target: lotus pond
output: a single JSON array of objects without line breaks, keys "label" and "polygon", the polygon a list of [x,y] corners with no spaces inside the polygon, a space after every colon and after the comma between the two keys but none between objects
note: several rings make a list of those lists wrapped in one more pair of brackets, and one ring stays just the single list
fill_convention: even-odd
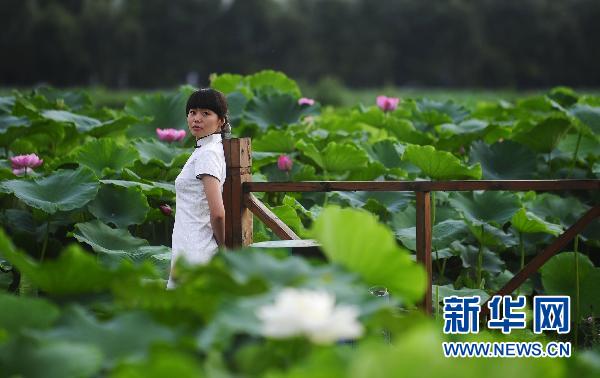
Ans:
[{"label": "lotus pond", "polygon": [[[597,219],[518,290],[520,295],[549,294],[571,295],[573,324],[570,335],[534,334],[530,328],[507,335],[483,330],[477,335],[443,336],[439,302],[449,295],[480,295],[484,300],[512,278],[516,272],[599,200],[599,192],[436,192],[433,197],[433,268],[434,318],[423,317],[415,306],[425,294],[425,272],[415,261],[415,199],[413,193],[361,192],[263,194],[260,199],[302,238],[320,241],[326,261],[292,256],[285,250],[270,251],[253,249],[221,253],[205,267],[182,267],[182,284],[174,291],[165,291],[175,206],[174,179],[192,151],[193,139],[186,131],[184,104],[193,88],[185,86],[176,91],[134,97],[122,108],[99,108],[84,91],[67,92],[45,87],[0,97],[0,227],[0,376],[54,377],[251,376],[287,377],[294,376],[423,376],[506,375],[513,371],[523,376],[598,376],[600,367],[600,223]],[[265,71],[249,76],[226,74],[211,77],[211,86],[227,94],[234,137],[252,137],[253,181],[519,179],[597,179],[600,174],[600,97],[581,95],[568,88],[556,88],[545,94],[510,100],[481,101],[471,106],[422,98],[375,99],[370,103],[341,108],[323,107],[302,95],[297,84],[281,72]],[[440,343],[449,340],[573,341],[577,351],[568,359],[444,359]],[[254,222],[254,242],[278,239],[259,221]],[[391,293],[383,298],[370,294],[377,285]]]}]

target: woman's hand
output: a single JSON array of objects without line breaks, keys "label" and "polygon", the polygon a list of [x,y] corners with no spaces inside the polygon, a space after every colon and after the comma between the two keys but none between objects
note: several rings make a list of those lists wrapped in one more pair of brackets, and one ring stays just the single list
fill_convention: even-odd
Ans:
[{"label": "woman's hand", "polygon": [[202,181],[204,186],[204,190],[207,198],[210,212],[210,220],[215,238],[219,247],[224,247],[225,235],[225,212],[219,180],[212,176],[208,175],[202,175]]}]

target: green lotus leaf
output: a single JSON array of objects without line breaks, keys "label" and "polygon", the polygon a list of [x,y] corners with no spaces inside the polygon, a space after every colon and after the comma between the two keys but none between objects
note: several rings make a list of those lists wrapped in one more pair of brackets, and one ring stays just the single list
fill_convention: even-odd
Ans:
[{"label": "green lotus leaf", "polygon": [[5,134],[10,128],[14,128],[29,127],[31,124],[27,117],[17,117],[10,115],[0,115],[0,134]]},{"label": "green lotus leaf", "polygon": [[128,129],[128,128],[138,121],[138,119],[134,117],[128,115],[113,119],[103,122],[99,125],[88,131],[87,134],[93,136],[97,138],[104,137],[111,135],[124,134]]},{"label": "green lotus leaf", "polygon": [[156,322],[149,313],[135,312],[121,313],[106,321],[98,321],[92,313],[80,306],[73,306],[66,311],[60,325],[48,331],[41,333],[40,338],[50,341],[65,341],[73,343],[90,343],[100,349],[105,358],[104,363],[107,368],[112,367],[118,360],[135,360],[145,357],[151,345],[158,342],[170,343],[175,341],[175,336],[172,330]]},{"label": "green lotus leaf", "polygon": [[135,147],[138,151],[140,156],[140,159],[143,164],[147,164],[153,162],[166,167],[170,167],[175,163],[180,161],[185,157],[187,160],[192,151],[172,146],[164,142],[154,139],[139,139],[133,142]]},{"label": "green lotus leaf", "polygon": [[268,152],[289,153],[294,151],[296,140],[290,132],[286,130],[270,130],[258,139],[252,141],[253,153],[259,151],[264,152]]},{"label": "green lotus leaf", "polygon": [[452,123],[439,125],[435,128],[441,136],[448,137],[453,135],[468,134],[477,134],[484,130],[488,127],[488,122],[477,119],[469,119],[464,121],[457,124]]},{"label": "green lotus leaf", "polygon": [[289,94],[297,98],[301,96],[300,90],[296,82],[288,77],[283,73],[271,70],[264,70],[246,77],[246,81],[253,90],[259,93],[268,90],[274,90],[278,92]]},{"label": "green lotus leaf", "polygon": [[112,273],[105,270],[97,263],[95,257],[84,251],[77,245],[71,245],[66,248],[57,259],[40,264],[32,260],[29,256],[11,249],[6,249],[2,251],[5,258],[21,272],[32,284],[48,293],[59,295],[69,295],[73,294],[99,292],[107,289],[110,285],[113,277]]},{"label": "green lotus leaf", "polygon": [[13,96],[0,96],[0,113],[7,114],[13,113],[12,112],[12,110],[15,103],[16,98]]},{"label": "green lotus leaf", "polygon": [[150,117],[150,121],[138,123],[128,128],[127,134],[130,138],[137,137],[141,137],[145,138],[152,137],[156,137],[156,128],[166,129],[164,128],[187,129],[186,114],[185,112],[187,99],[191,91],[183,89],[176,93],[160,93],[135,97],[127,103],[124,110],[126,114],[132,115],[138,119],[145,119]]},{"label": "green lotus leaf", "polygon": [[599,135],[600,133],[600,107],[596,106],[596,107],[584,104],[577,104],[568,110],[571,115],[576,117],[594,133],[594,134]]},{"label": "green lotus leaf", "polygon": [[[478,266],[479,256],[479,248],[471,245],[465,245],[458,242],[453,242],[450,250],[452,250],[459,255],[462,261],[462,266],[465,268],[475,268]],[[482,270],[491,273],[498,273],[503,270],[504,262],[496,253],[485,247],[483,247],[481,252],[482,254]]]},{"label": "green lotus leaf", "polygon": [[500,191],[476,191],[468,193],[453,192],[449,196],[449,203],[453,206],[469,220],[476,220],[486,222],[495,222],[501,225],[507,222],[521,207],[519,199],[516,195],[510,192]]},{"label": "green lotus leaf", "polygon": [[403,152],[400,144],[392,140],[386,139],[387,140],[382,140],[372,144],[365,146],[365,149],[370,156],[375,160],[380,162],[387,168],[399,168],[403,166],[401,156]]},{"label": "green lotus leaf", "polygon": [[422,145],[433,144],[433,139],[430,135],[417,130],[411,121],[406,119],[402,119],[394,117],[390,117],[385,123],[386,129],[390,131],[400,142]]},{"label": "green lotus leaf", "polygon": [[600,285],[600,268],[595,268],[588,273],[586,277],[582,280],[580,288],[580,303],[579,307],[581,316],[594,316],[600,309],[600,296],[597,295],[597,290]]},{"label": "green lotus leaf", "polygon": [[433,301],[435,303],[443,303],[443,299],[447,297],[454,296],[462,297],[469,296],[474,296],[476,295],[480,297],[480,304],[486,303],[485,302],[491,296],[483,290],[479,289],[472,289],[464,287],[460,289],[454,289],[452,284],[442,286],[432,285]]},{"label": "green lotus leaf", "polygon": [[0,145],[5,146],[9,145],[20,137],[32,132],[29,130],[31,123],[27,117],[16,117],[12,115],[0,115]]},{"label": "green lotus leaf", "polygon": [[[592,316],[600,310],[600,299],[597,294],[597,288],[600,287],[600,268],[595,268],[593,263],[586,255],[576,252],[563,252],[554,256],[540,268],[545,295],[569,295],[571,298],[572,311],[575,311],[577,292],[577,276],[576,271],[578,271],[579,283],[579,315],[582,317]],[[577,265],[576,267],[575,254],[577,253]]]},{"label": "green lotus leaf", "polygon": [[511,225],[520,232],[527,233],[531,233],[542,232],[557,236],[562,232],[562,227],[558,225],[545,221],[534,214],[528,211],[524,208],[522,208],[514,214],[511,220]]},{"label": "green lotus leaf", "polygon": [[571,126],[571,122],[567,118],[555,117],[549,117],[536,124],[533,128],[529,128],[529,126],[518,126],[521,125],[525,125],[522,123],[518,123],[513,132],[512,139],[527,146],[533,150],[540,153],[548,153],[555,148],[562,137],[567,133]]},{"label": "green lotus leaf", "polygon": [[348,181],[375,181],[379,179],[384,175],[391,173],[404,176],[404,171],[399,168],[389,170],[381,163],[377,161],[369,161],[366,166],[360,169],[351,171],[347,178]]},{"label": "green lotus leaf", "polygon": [[53,121],[65,123],[69,123],[74,124],[78,132],[85,133],[90,131],[97,127],[101,126],[102,122],[96,119],[66,111],[58,110],[45,110],[40,113],[44,118],[49,119]]},{"label": "green lotus leaf", "polygon": [[584,135],[570,134],[563,137],[559,142],[557,148],[561,151],[565,153],[567,158],[571,159],[576,150],[577,152],[578,159],[585,163],[587,159],[591,161],[600,156],[600,138],[596,136]]},{"label": "green lotus leaf", "polygon": [[470,161],[474,163],[480,163],[483,168],[483,179],[533,179],[533,174],[536,170],[536,154],[528,148],[518,143],[511,141],[505,141],[501,143],[496,143],[490,146],[481,141],[477,141],[471,145],[470,154]]},{"label": "green lotus leaf", "polygon": [[243,116],[244,110],[248,101],[248,99],[243,93],[235,91],[226,95],[228,107],[229,119],[232,124],[236,124],[240,121]]},{"label": "green lotus leaf", "polygon": [[579,97],[575,91],[570,88],[566,87],[556,87],[551,89],[551,91],[546,96],[557,102],[562,106],[566,107],[572,105],[578,101]]},{"label": "green lotus leaf", "polygon": [[[465,237],[468,233],[467,225],[463,221],[457,220],[446,220],[436,224],[432,229],[432,250],[441,250],[447,248],[453,241],[460,240]],[[416,227],[408,227],[406,228],[396,228],[394,233],[404,246],[412,251],[416,251]]]},{"label": "green lotus leaf", "polygon": [[296,148],[302,152],[306,156],[316,163],[319,167],[323,168],[324,164],[321,154],[317,148],[313,143],[308,143],[301,139],[296,144]]},{"label": "green lotus leaf", "polygon": [[321,153],[322,159],[322,168],[329,172],[339,172],[359,170],[367,165],[368,157],[364,150],[351,144],[338,144],[334,142],[330,142],[327,146]]},{"label": "green lotus leaf", "polygon": [[277,206],[271,208],[274,214],[293,230],[297,234],[301,237],[306,236],[306,230],[303,225],[295,209],[288,205],[283,205]]},{"label": "green lotus leaf", "polygon": [[224,73],[226,74],[215,75],[211,75],[210,79],[210,83],[211,87],[224,93],[228,94],[241,88],[244,84],[244,76],[238,74],[234,74]]},{"label": "green lotus leaf", "polygon": [[469,166],[464,165],[460,160],[450,153],[445,151],[438,151],[432,146],[428,146],[408,145],[403,155],[403,160],[407,161],[420,168],[423,174],[433,179],[439,180],[469,178],[480,179],[482,175],[482,170],[480,164]]},{"label": "green lotus leaf", "polygon": [[469,230],[481,245],[490,247],[494,247],[504,249],[518,244],[516,238],[511,234],[506,233],[502,230],[487,223],[478,221],[468,221],[467,219],[466,223]]},{"label": "green lotus leaf", "polygon": [[115,254],[125,256],[135,257],[135,255],[140,248],[149,245],[148,240],[134,237],[125,229],[114,229],[97,220],[88,222],[75,224],[75,230],[72,235],[80,242],[88,244],[98,253]]},{"label": "green lotus leaf", "polygon": [[[490,278],[486,279],[486,288],[495,292],[499,290],[513,278],[514,274],[510,271],[505,269],[501,272],[495,276]],[[530,295],[533,293],[534,285],[532,279],[527,279],[524,283],[519,286],[517,290],[518,294],[523,295]]]},{"label": "green lotus leaf", "polygon": [[133,147],[120,145],[112,139],[105,138],[90,141],[85,144],[76,152],[75,157],[77,162],[92,169],[98,177],[103,177],[110,171],[120,172],[123,168],[132,166],[135,160],[140,158],[138,152]]},{"label": "green lotus leaf", "polygon": [[410,192],[373,192],[357,191],[355,192],[335,192],[331,194],[331,202],[336,201],[342,205],[357,208],[365,207],[369,200],[374,200],[381,204],[391,213],[396,214],[406,207],[410,202],[414,200],[414,193]]},{"label": "green lotus leaf", "polygon": [[167,196],[170,194],[175,194],[175,189],[174,184],[162,182],[154,182],[145,180],[145,182],[141,182],[124,180],[100,180],[101,183],[114,185],[126,188],[135,187],[140,188],[146,196]]},{"label": "green lotus leaf", "polygon": [[84,91],[79,90],[77,91],[66,91],[49,87],[41,87],[35,89],[35,93],[46,98],[47,101],[57,104],[63,104],[73,110],[78,110],[92,105],[92,101],[89,95]]},{"label": "green lotus leaf", "polygon": [[451,101],[441,102],[428,99],[424,99],[416,101],[413,117],[419,129],[423,131],[429,131],[434,126],[446,123],[457,123],[463,121],[469,115],[469,111],[466,108]]},{"label": "green lotus leaf", "polygon": [[[21,329],[28,328],[45,328],[53,324],[60,314],[59,308],[53,304],[41,298],[31,298],[0,293],[0,307],[2,310],[0,313],[0,329],[4,329],[10,332],[15,332]],[[4,235],[0,235],[0,237],[7,237]]]},{"label": "green lotus leaf", "polygon": [[383,285],[394,295],[410,303],[414,303],[421,299],[426,287],[426,280],[425,271],[412,260],[408,251],[397,246],[395,239],[391,231],[377,221],[376,217],[367,212],[328,206],[314,223],[313,231],[315,238],[321,243],[323,252],[331,262],[342,265],[347,269],[357,273],[370,285]]},{"label": "green lotus leaf", "polygon": [[460,122],[467,118],[469,114],[469,110],[461,105],[457,104],[450,100],[443,102],[426,99],[416,101],[417,108],[419,112],[436,111],[443,114],[447,115],[451,118],[453,122]]},{"label": "green lotus leaf", "polygon": [[74,343],[58,340],[52,341],[40,340],[36,337],[26,336],[20,336],[0,345],[0,364],[3,376],[10,377],[51,378],[78,377],[95,377],[100,373],[103,356],[96,346],[86,343]]},{"label": "green lotus leaf", "polygon": [[288,94],[274,93],[272,94],[254,96],[248,103],[245,110],[245,119],[248,121],[257,125],[262,129],[267,129],[271,124],[278,128],[282,128],[288,125],[298,123],[303,116],[317,114],[317,106],[299,106],[296,98]]},{"label": "green lotus leaf", "polygon": [[528,209],[543,219],[552,223],[559,224],[565,227],[569,227],[576,222],[579,218],[588,208],[588,206],[584,205],[580,200],[574,197],[562,197],[555,194],[547,193],[542,193],[537,195],[533,200],[524,203],[527,209]]},{"label": "green lotus leaf", "polygon": [[160,378],[168,376],[181,377],[196,377],[200,378],[205,376],[195,356],[179,351],[158,350],[152,350],[148,358],[143,361],[131,361],[123,362],[111,372],[111,377],[116,378],[130,378],[134,377],[155,378]]},{"label": "green lotus leaf", "polygon": [[111,223],[120,228],[125,228],[130,225],[143,223],[150,208],[145,195],[138,189],[134,187],[126,188],[110,185],[102,185],[95,199],[88,204],[88,210],[97,218],[105,223]]},{"label": "green lotus leaf", "polygon": [[85,166],[76,170],[60,170],[47,177],[36,178],[32,181],[26,180],[9,180],[4,182],[3,186],[11,192],[18,198],[29,206],[42,210],[47,213],[52,214],[58,211],[67,211],[80,208],[95,198],[99,188],[99,184],[97,178],[91,170]]},{"label": "green lotus leaf", "polygon": [[[0,134],[0,144],[9,145],[14,154],[23,153],[29,153],[33,151],[42,151],[50,146],[54,146],[58,150],[59,147],[63,147],[66,137],[72,139],[78,139],[77,132],[72,132],[73,135],[67,135],[68,133],[65,129],[74,128],[72,126],[45,119],[32,121],[28,127],[9,128],[5,134]],[[27,150],[19,151],[18,148],[19,143],[31,145]],[[71,148],[70,144],[67,148]]]}]

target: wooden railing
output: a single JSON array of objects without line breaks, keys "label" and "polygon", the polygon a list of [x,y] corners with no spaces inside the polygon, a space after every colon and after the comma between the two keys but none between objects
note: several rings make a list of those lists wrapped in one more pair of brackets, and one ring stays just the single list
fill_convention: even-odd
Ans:
[{"label": "wooden railing", "polygon": [[[228,167],[228,177],[225,184],[224,197],[226,208],[226,244],[229,249],[252,244],[252,213],[275,232],[278,237],[284,240],[299,239],[297,235],[251,193],[256,192],[319,192],[342,191],[381,191],[394,192],[411,191],[415,193],[416,201],[416,247],[417,261],[423,265],[428,277],[426,294],[421,305],[426,313],[430,314],[432,310],[432,272],[431,249],[432,228],[431,219],[431,200],[430,195],[432,191],[472,191],[476,190],[497,191],[567,191],[592,191],[600,189],[600,180],[468,180],[446,181],[321,181],[299,182],[251,182],[251,144],[248,138],[225,140],[225,149]],[[519,272],[496,293],[503,295],[510,294],[535,273],[542,265],[563,248],[594,219],[600,216],[600,205],[596,204],[551,244],[538,254]],[[487,306],[483,305],[482,313],[486,314]]]}]

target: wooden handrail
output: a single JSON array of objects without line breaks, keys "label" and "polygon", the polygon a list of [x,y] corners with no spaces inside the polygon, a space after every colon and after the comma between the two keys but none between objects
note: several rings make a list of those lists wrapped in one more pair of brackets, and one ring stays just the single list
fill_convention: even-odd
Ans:
[{"label": "wooden handrail", "polygon": [[[578,220],[542,251],[538,254],[520,271],[516,274],[499,290],[493,295],[507,295],[511,293],[515,290],[537,271],[544,264],[553,256],[561,250],[567,243],[584,230],[587,225],[600,215],[600,205],[596,205],[590,209]],[[487,304],[491,298],[481,307],[481,315],[486,316],[489,312],[489,308]]]},{"label": "wooden handrail", "polygon": [[[431,239],[432,235],[430,191],[473,191],[477,190],[496,191],[529,191],[600,190],[600,179],[582,180],[471,180],[433,181],[319,181],[293,182],[251,182],[251,142],[249,138],[241,138],[223,142],[227,163],[227,179],[224,186],[224,199],[226,211],[226,245],[230,248],[235,248],[252,243],[252,214],[254,214],[284,240],[295,240],[299,238],[289,227],[251,193],[256,192],[310,192],[355,191],[415,192],[417,201],[416,230],[417,261],[423,264],[426,270],[428,279],[426,294],[421,305],[426,313],[431,313],[432,307],[431,283],[432,279],[431,252]],[[593,219],[599,216],[600,211],[597,204],[541,253],[535,257],[500,290],[499,294],[508,294],[514,290],[539,269],[549,258],[555,254]]]},{"label": "wooden handrail", "polygon": [[282,221],[268,208],[257,198],[252,193],[244,197],[246,198],[244,202],[247,208],[263,222],[268,227],[275,232],[276,235],[283,240],[300,240],[299,236],[295,234],[293,230]]},{"label": "wooden handrail", "polygon": [[592,179],[590,180],[463,180],[441,181],[327,181],[285,182],[244,182],[243,187],[243,192],[318,192],[341,191],[458,191],[489,190],[524,191],[528,190],[541,191],[576,190],[600,190],[600,180]]}]

